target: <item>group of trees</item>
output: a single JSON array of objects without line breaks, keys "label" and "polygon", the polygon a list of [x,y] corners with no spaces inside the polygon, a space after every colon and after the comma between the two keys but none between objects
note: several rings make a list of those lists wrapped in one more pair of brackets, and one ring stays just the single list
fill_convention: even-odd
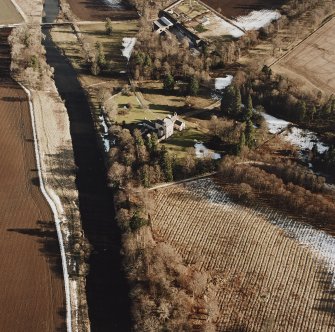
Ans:
[{"label": "group of trees", "polygon": [[[131,288],[130,295],[132,302],[132,314],[134,322],[133,331],[192,331],[193,323],[189,318],[195,306],[200,307],[206,312],[208,319],[198,326],[198,331],[215,331],[215,321],[219,311],[213,288],[207,288],[210,277],[207,273],[201,272],[194,266],[185,266],[181,256],[169,245],[161,241],[157,242],[152,232],[151,225],[151,217],[154,212],[154,202],[148,191],[143,188],[160,181],[171,181],[173,177],[173,163],[165,147],[159,145],[156,135],[143,139],[140,131],[136,130],[131,134],[129,130],[118,126],[113,126],[110,133],[117,144],[110,150],[109,157],[110,166],[108,174],[110,184],[114,189],[114,200],[116,212],[116,220],[123,233],[122,240],[122,249],[124,268]],[[185,162],[185,168],[191,169],[195,166],[189,158]]]},{"label": "group of trees", "polygon": [[20,81],[25,83],[27,87],[42,90],[48,88],[51,83],[51,78],[53,75],[53,70],[47,63],[45,59],[45,50],[41,43],[42,37],[41,27],[29,27],[25,25],[14,28],[9,38],[9,42],[11,46],[11,70],[14,76]]},{"label": "group of trees", "polygon": [[112,147],[109,153],[109,159],[110,163],[109,176],[110,185],[114,188],[120,188],[130,181],[136,182],[148,187],[152,184],[160,182],[169,181],[173,181],[173,161],[164,145],[159,145],[157,135],[153,134],[143,139],[141,132],[136,128],[132,135],[130,131],[119,126],[113,125],[110,134],[112,139],[116,141],[116,146]]},{"label": "group of trees", "polygon": [[[194,96],[198,95],[199,89],[200,88],[198,79],[195,76],[188,78],[186,89],[184,84],[182,85],[180,90],[186,95]],[[174,90],[176,85],[176,82],[173,76],[169,73],[165,76],[165,77],[163,81],[163,88],[166,93],[169,94],[173,93]]]},{"label": "group of trees", "polygon": [[223,177],[227,180],[238,183],[244,183],[250,186],[254,190],[268,198],[268,201],[276,207],[282,208],[283,206],[293,212],[310,219],[313,222],[317,221],[320,223],[327,223],[332,224],[335,220],[335,204],[324,196],[322,194],[324,179],[308,175],[305,171],[296,167],[292,166],[290,170],[284,171],[283,167],[275,165],[267,166],[249,163],[245,164],[231,157],[227,157],[222,162],[220,166],[220,170]]},{"label": "group of trees", "polygon": [[253,120],[260,116],[254,112],[253,104],[252,99],[250,94],[248,95],[247,100],[247,104],[245,105],[242,104],[241,92],[239,87],[235,85],[231,85],[224,90],[221,101],[221,110],[223,115],[233,119],[238,120],[244,123],[242,130],[240,130],[240,135],[238,144],[236,146],[236,151],[238,155],[244,147],[253,148],[256,142],[255,139],[255,130]]},{"label": "group of trees", "polygon": [[304,124],[311,124],[316,121],[335,118],[335,100],[332,95],[326,102],[322,102],[322,94],[321,92],[316,95],[309,95],[302,92],[295,83],[288,80],[280,75],[273,75],[271,69],[265,66],[264,66],[261,72],[247,83],[247,90],[251,91],[258,102],[275,114],[280,115],[292,121]]},{"label": "group of trees", "polygon": [[311,155],[311,161],[316,168],[330,174],[335,174],[335,146],[331,145],[328,150],[327,150],[322,153],[318,152],[317,146],[315,145],[312,150]]}]

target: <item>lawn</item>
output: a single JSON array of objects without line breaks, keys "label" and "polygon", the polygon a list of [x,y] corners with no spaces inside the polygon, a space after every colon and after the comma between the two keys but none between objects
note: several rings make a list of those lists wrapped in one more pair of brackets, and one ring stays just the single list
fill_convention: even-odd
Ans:
[{"label": "lawn", "polygon": [[172,136],[163,142],[172,156],[179,158],[185,157],[187,153],[187,149],[194,147],[195,143],[200,141],[205,142],[208,138],[205,133],[199,130],[194,128],[190,128],[186,127],[185,131],[179,132],[175,131],[173,136]]},{"label": "lawn", "polygon": [[23,20],[22,16],[18,12],[13,4],[10,0],[0,0],[0,25],[5,24],[13,24],[22,22]]},{"label": "lawn", "polygon": [[[118,109],[118,113],[115,118],[115,121],[120,124],[124,122],[124,123],[129,125],[133,125],[146,119],[149,120],[154,120],[158,117],[151,111],[146,109],[142,109],[135,95],[127,96],[119,95],[113,98],[115,104],[116,104]],[[131,104],[131,108],[129,111],[125,108],[129,104]],[[123,111],[126,113],[122,114],[122,112]]]},{"label": "lawn", "polygon": [[186,97],[181,94],[179,86],[184,85],[179,82],[173,94],[167,95],[163,89],[163,83],[156,81],[150,81],[148,82],[142,82],[140,89],[145,99],[148,103],[148,107],[152,110],[157,113],[163,112],[164,113],[172,114],[175,112],[180,115],[193,110],[198,109],[204,108],[212,104],[213,100],[209,98],[210,94],[209,89],[202,87],[199,92],[199,96],[190,96]]},{"label": "lawn", "polygon": [[80,30],[82,33],[84,39],[88,42],[94,44],[100,42],[103,46],[106,58],[106,60],[111,62],[112,72],[118,73],[121,71],[126,71],[127,60],[122,54],[122,42],[123,38],[130,37],[134,37],[137,33],[138,29],[138,25],[137,21],[128,21],[124,22],[113,22],[113,30],[112,35],[107,35],[105,31],[105,23],[84,25],[80,25]]}]

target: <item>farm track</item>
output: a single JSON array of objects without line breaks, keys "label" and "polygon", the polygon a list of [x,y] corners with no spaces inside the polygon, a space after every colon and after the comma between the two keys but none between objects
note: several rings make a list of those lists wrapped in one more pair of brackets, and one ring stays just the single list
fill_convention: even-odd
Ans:
[{"label": "farm track", "polygon": [[218,323],[220,331],[244,328],[249,331],[334,331],[334,312],[335,306],[333,298],[334,290],[331,286],[329,274],[310,250],[302,246],[295,240],[288,236],[278,227],[273,225],[269,220],[281,220],[286,217],[262,203],[254,210],[232,202],[219,186],[210,179],[202,179],[196,181],[155,190],[156,212],[153,219],[153,228],[160,237],[175,247],[187,263],[197,263],[202,269],[210,272],[217,289],[217,297],[221,311]]},{"label": "farm track", "polygon": [[1,255],[0,262],[1,267],[0,276],[0,307],[3,309],[0,314],[0,331],[65,331],[65,303],[62,271],[58,241],[51,211],[40,190],[34,151],[32,127],[30,117],[28,99],[24,91],[9,76],[10,56],[10,50],[7,41],[11,29],[0,29],[0,120],[1,124],[0,139],[1,148],[0,161],[0,179],[1,183],[0,200],[0,251]]}]

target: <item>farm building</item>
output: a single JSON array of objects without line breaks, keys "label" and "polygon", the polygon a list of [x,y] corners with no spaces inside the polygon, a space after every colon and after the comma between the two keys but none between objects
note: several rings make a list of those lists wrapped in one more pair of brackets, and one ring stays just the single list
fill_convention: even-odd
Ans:
[{"label": "farm building", "polygon": [[159,34],[163,33],[170,29],[172,26],[173,28],[173,23],[165,17],[163,16],[161,17],[155,21],[154,22],[154,31]]}]

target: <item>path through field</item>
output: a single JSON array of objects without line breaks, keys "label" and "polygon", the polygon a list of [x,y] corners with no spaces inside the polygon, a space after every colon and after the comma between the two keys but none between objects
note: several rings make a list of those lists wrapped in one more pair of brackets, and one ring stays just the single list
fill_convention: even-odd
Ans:
[{"label": "path through field", "polygon": [[[155,192],[156,212],[153,219],[153,227],[158,236],[175,247],[187,263],[197,263],[202,269],[210,272],[212,277],[211,286],[215,287],[220,309],[220,317],[218,323],[219,331],[326,331],[335,331],[334,311],[335,307],[331,273],[313,251],[306,246],[300,244],[286,229],[275,225],[280,225],[285,216],[270,208],[260,206],[253,209],[234,203],[218,184],[212,179],[202,179],[196,181],[159,189]],[[303,228],[296,231],[304,232]]]},{"label": "path through field", "polygon": [[0,331],[65,331],[65,315],[64,292],[62,269],[58,242],[51,211],[40,191],[35,159],[32,129],[27,97],[23,90],[8,75],[9,55],[9,48],[6,41],[10,31],[2,29],[0,33],[0,144],[1,149],[0,158],[0,267]]}]

